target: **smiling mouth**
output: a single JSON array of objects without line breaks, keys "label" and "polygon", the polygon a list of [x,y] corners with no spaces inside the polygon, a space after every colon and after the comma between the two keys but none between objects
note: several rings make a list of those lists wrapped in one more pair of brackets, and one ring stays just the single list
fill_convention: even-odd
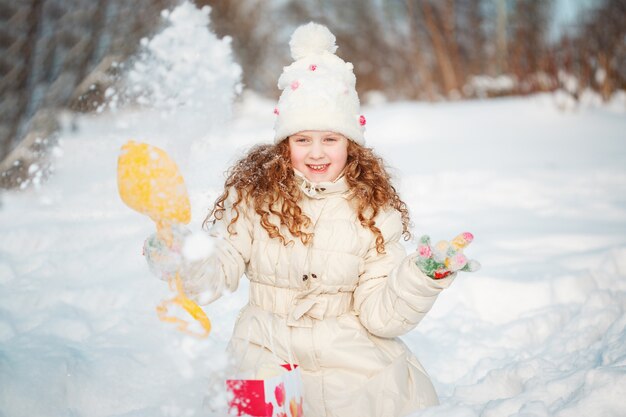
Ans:
[{"label": "smiling mouth", "polygon": [[316,172],[322,172],[326,171],[330,164],[321,164],[319,165],[307,165],[308,168]]}]

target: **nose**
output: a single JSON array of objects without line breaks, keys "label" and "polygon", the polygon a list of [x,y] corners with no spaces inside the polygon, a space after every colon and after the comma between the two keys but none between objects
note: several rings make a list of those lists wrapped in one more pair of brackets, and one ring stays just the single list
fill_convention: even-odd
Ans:
[{"label": "nose", "polygon": [[313,141],[310,151],[310,152],[309,156],[314,159],[320,159],[324,157],[324,152],[322,144],[320,141]]}]

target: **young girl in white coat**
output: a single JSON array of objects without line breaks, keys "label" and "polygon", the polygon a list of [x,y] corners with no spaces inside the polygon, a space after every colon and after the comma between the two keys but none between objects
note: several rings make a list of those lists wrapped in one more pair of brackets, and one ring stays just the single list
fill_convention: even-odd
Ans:
[{"label": "young girl in white coat", "polygon": [[[275,110],[276,118],[274,143],[256,146],[230,169],[223,192],[205,223],[217,249],[208,258],[183,265],[182,277],[187,294],[203,304],[213,301],[225,290],[235,291],[243,274],[250,280],[249,303],[243,308],[236,323],[231,345],[242,369],[252,369],[260,363],[287,362],[290,354],[300,367],[304,386],[304,415],[312,417],[382,417],[403,416],[415,410],[439,403],[427,372],[398,337],[412,330],[430,309],[439,293],[454,281],[453,270],[427,271],[425,260],[432,248],[423,240],[420,252],[407,256],[400,238],[410,238],[408,209],[392,185],[382,160],[364,145],[365,118],[360,114],[352,65],[335,56],[335,38],[326,27],[310,23],[295,30],[289,45],[295,62],[284,69],[277,86],[283,91]],[[164,245],[149,238],[145,250],[153,270],[159,270],[155,255]]]}]

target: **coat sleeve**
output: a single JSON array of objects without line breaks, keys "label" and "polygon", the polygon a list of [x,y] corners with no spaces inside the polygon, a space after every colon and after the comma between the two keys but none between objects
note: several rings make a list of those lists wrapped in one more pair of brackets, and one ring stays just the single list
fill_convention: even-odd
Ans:
[{"label": "coat sleeve", "polygon": [[440,292],[451,284],[456,274],[436,281],[425,275],[415,264],[416,253],[407,256],[406,252],[400,241],[402,230],[401,215],[397,210],[383,212],[375,222],[380,229],[385,241],[385,254],[377,253],[375,243],[366,254],[364,271],[359,278],[359,282],[354,294],[355,309],[364,327],[373,334],[380,337],[394,337],[407,333],[416,326],[431,308]]},{"label": "coat sleeve", "polygon": [[250,259],[253,231],[253,226],[249,208],[244,201],[237,206],[238,218],[231,228],[235,233],[231,234],[227,228],[231,221],[237,214],[232,205],[236,201],[237,191],[231,189],[225,204],[222,218],[217,220],[208,233],[213,245],[212,251],[206,258],[187,264],[184,268],[183,281],[186,294],[192,299],[202,305],[208,304],[219,298],[225,290],[232,292],[238,288],[239,281],[243,274]]}]

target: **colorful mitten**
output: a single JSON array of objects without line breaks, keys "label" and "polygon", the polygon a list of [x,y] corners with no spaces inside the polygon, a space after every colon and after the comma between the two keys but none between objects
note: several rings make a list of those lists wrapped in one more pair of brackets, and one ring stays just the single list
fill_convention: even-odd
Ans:
[{"label": "colorful mitten", "polygon": [[152,274],[166,281],[175,276],[180,269],[183,262],[183,257],[181,253],[185,239],[191,232],[185,227],[181,225],[172,225],[172,244],[170,246],[156,233],[147,238],[144,243],[143,252],[150,270]]},{"label": "colorful mitten", "polygon": [[465,232],[454,238],[451,242],[445,241],[441,241],[431,248],[430,236],[425,235],[420,238],[417,251],[418,255],[415,262],[422,272],[434,279],[442,279],[457,271],[474,272],[480,269],[480,265],[478,261],[468,259],[463,253],[463,249],[472,242],[473,236],[470,232]]}]

